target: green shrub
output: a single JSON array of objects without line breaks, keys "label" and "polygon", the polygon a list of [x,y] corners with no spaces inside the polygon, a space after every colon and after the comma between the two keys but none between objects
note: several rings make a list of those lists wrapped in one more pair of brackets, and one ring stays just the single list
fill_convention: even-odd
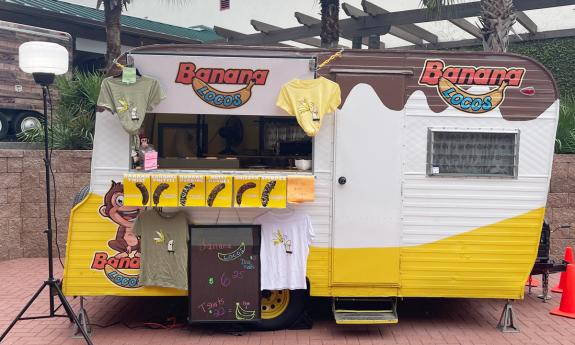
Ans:
[{"label": "green shrub", "polygon": [[[101,73],[78,72],[78,70],[71,79],[66,76],[57,77],[54,85],[59,95],[59,99],[55,101],[54,113],[48,130],[49,142],[54,149],[70,150],[79,149],[91,149],[93,142],[95,111],[101,83],[104,77]],[[18,138],[23,141],[32,142],[43,141],[44,137],[43,127],[19,133]]]},{"label": "green shrub", "polygon": [[575,59],[575,37],[562,38],[512,43],[509,48],[509,52],[517,53],[531,57],[537,60],[550,70],[557,84],[562,97],[575,95]]},{"label": "green shrub", "polygon": [[560,112],[555,144],[555,153],[566,153],[570,154],[575,153],[575,96],[567,96],[562,98],[560,105]]}]

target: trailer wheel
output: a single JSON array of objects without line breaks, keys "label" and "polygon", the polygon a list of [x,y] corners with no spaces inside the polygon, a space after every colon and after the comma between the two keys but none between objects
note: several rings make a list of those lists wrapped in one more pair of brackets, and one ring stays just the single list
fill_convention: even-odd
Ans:
[{"label": "trailer wheel", "polygon": [[261,319],[255,327],[259,330],[269,331],[290,328],[303,312],[305,308],[305,302],[307,298],[307,290],[289,290],[275,290],[271,291],[267,290],[262,291],[261,304]]},{"label": "trailer wheel", "polygon": [[37,113],[31,112],[22,112],[17,115],[12,123],[12,127],[13,133],[17,134],[32,129],[36,129],[41,127],[41,122]]},{"label": "trailer wheel", "polygon": [[73,208],[84,200],[88,195],[90,190],[90,186],[89,185],[85,185],[87,186],[82,187],[79,191],[75,196],[73,202],[72,208]]},{"label": "trailer wheel", "polygon": [[0,140],[5,138],[7,136],[9,127],[8,122],[8,116],[7,116],[3,113],[0,112]]}]

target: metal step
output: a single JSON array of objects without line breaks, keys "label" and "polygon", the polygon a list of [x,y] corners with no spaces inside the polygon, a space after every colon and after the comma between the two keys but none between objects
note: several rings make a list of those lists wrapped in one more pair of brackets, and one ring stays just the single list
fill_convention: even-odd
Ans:
[{"label": "metal step", "polygon": [[397,312],[396,310],[397,302],[396,298],[334,298],[333,303],[333,313],[337,324],[390,324],[398,322]]}]

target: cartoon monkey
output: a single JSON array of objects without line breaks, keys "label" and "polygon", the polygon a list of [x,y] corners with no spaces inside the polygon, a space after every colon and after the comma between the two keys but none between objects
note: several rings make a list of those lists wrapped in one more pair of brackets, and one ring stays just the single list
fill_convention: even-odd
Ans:
[{"label": "cartoon monkey", "polygon": [[99,209],[100,214],[104,217],[109,218],[119,226],[116,235],[115,239],[108,241],[108,246],[119,252],[114,256],[117,258],[128,257],[133,252],[135,257],[140,257],[140,241],[133,231],[133,223],[137,217],[142,208],[140,207],[124,206],[123,197],[124,188],[122,183],[112,181],[112,185],[104,197],[104,203]]}]

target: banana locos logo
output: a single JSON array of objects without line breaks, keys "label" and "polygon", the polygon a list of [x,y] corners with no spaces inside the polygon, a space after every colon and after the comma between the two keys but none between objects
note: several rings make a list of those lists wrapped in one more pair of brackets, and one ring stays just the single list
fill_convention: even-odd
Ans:
[{"label": "banana locos logo", "polygon": [[[235,69],[209,68],[197,68],[195,64],[190,62],[182,62],[179,66],[178,73],[175,82],[187,85],[191,84],[195,92],[201,100],[212,106],[224,109],[231,109],[240,107],[250,100],[252,93],[252,89],[254,85],[265,85],[270,70]],[[215,84],[238,85],[247,85],[237,91],[222,91],[210,85]]]},{"label": "banana locos logo", "polygon": [[[461,111],[473,114],[486,113],[496,108],[503,102],[505,95],[505,89],[508,87],[519,87],[523,79],[525,73],[525,69],[521,68],[458,66],[446,66],[443,60],[426,60],[422,73],[419,80],[419,84],[431,87],[437,87],[439,94],[445,103]],[[489,86],[491,90],[480,94],[468,92],[460,86]]]}]

